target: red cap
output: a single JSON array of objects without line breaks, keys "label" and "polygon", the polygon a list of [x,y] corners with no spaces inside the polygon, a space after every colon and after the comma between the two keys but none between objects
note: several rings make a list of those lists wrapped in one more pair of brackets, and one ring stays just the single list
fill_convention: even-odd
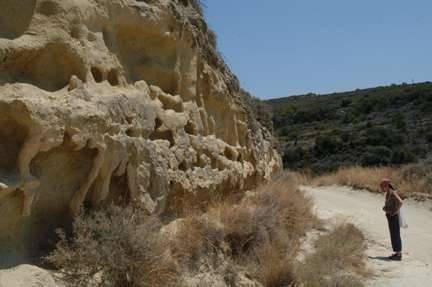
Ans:
[{"label": "red cap", "polygon": [[380,183],[380,187],[384,187],[385,186],[390,185],[391,181],[391,180],[387,178],[383,178]]}]

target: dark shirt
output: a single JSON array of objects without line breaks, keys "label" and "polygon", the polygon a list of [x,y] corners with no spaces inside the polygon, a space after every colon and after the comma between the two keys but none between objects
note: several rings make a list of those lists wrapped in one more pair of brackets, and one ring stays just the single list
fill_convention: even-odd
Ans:
[{"label": "dark shirt", "polygon": [[401,206],[401,204],[399,200],[397,198],[394,191],[390,190],[392,191],[386,192],[386,196],[385,203],[383,210],[388,214],[392,215],[396,214]]}]

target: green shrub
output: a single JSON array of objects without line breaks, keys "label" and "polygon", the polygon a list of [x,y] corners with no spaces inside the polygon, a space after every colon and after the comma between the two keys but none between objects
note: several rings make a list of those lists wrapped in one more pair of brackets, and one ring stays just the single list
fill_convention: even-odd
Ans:
[{"label": "green shrub", "polygon": [[273,112],[272,107],[259,99],[253,96],[247,91],[241,88],[240,93],[247,103],[251,109],[251,111],[255,119],[257,120],[265,127],[271,132],[273,132]]},{"label": "green shrub", "polygon": [[422,103],[420,108],[421,112],[428,113],[432,113],[432,101],[427,101]]},{"label": "green shrub", "polygon": [[371,127],[373,128],[366,129],[366,143],[367,145],[376,146],[385,146],[390,147],[399,145],[403,145],[405,141],[403,135],[400,133],[393,130],[393,129],[377,127]]},{"label": "green shrub", "polygon": [[346,112],[342,118],[342,123],[347,124],[352,123],[354,122],[356,118],[354,114],[351,112]]},{"label": "green shrub", "polygon": [[357,113],[366,114],[368,114],[375,111],[379,111],[385,109],[389,104],[388,100],[386,97],[378,96],[373,96],[365,95],[362,97],[360,97],[354,105],[354,109],[355,109]]},{"label": "green shrub", "polygon": [[392,150],[385,146],[368,146],[365,152],[362,157],[361,162],[363,166],[372,166],[387,165],[391,163],[392,159]]},{"label": "green shrub", "polygon": [[392,116],[392,122],[395,127],[399,130],[405,130],[407,126],[405,119],[405,116],[401,113],[396,113],[396,114]]},{"label": "green shrub", "polygon": [[289,148],[285,150],[284,151],[283,158],[283,162],[287,164],[294,163],[303,160],[303,159],[305,155],[305,151],[300,147],[295,147],[297,148]]},{"label": "green shrub", "polygon": [[346,144],[347,144],[353,141],[355,137],[355,136],[352,132],[348,131],[343,131],[340,133],[340,137],[342,141]]},{"label": "green shrub", "polygon": [[416,156],[409,150],[405,147],[399,147],[393,151],[392,160],[391,162],[395,164],[401,164],[408,163],[412,162],[416,160]]},{"label": "green shrub", "polygon": [[322,135],[324,136],[318,136],[315,141],[315,152],[318,157],[321,157],[326,156],[330,154],[336,153],[342,146],[342,142],[339,137],[327,135]]},{"label": "green shrub", "polygon": [[344,98],[341,102],[341,105],[340,105],[342,108],[347,107],[352,103],[352,100],[348,98]]}]

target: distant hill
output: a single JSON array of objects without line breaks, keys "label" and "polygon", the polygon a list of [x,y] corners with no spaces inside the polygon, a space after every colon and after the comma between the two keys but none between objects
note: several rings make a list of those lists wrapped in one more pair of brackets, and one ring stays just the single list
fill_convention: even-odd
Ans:
[{"label": "distant hill", "polygon": [[279,141],[285,168],[296,169],[309,169],[315,172],[321,172],[334,170],[341,166],[360,165],[369,166],[380,165],[401,164],[411,162],[428,157],[432,152],[432,81],[423,83],[394,85],[325,95],[310,94],[269,100],[264,102],[272,107],[273,113],[273,122],[275,133]]}]

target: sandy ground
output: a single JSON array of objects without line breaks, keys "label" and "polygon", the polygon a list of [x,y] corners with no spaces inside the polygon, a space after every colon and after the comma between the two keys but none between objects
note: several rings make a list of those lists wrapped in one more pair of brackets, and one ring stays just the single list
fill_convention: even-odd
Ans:
[{"label": "sandy ground", "polygon": [[403,207],[403,212],[409,227],[401,231],[403,246],[403,262],[397,262],[389,261],[384,258],[392,253],[388,228],[386,219],[382,209],[384,199],[383,195],[370,193],[366,191],[353,190],[347,187],[332,186],[328,187],[301,187],[305,192],[314,199],[316,213],[320,218],[338,221],[345,220],[352,222],[362,230],[368,239],[368,248],[366,252],[368,259],[368,266],[375,275],[367,282],[366,286],[402,286],[419,287],[432,286],[432,202],[422,203],[406,200]]}]

